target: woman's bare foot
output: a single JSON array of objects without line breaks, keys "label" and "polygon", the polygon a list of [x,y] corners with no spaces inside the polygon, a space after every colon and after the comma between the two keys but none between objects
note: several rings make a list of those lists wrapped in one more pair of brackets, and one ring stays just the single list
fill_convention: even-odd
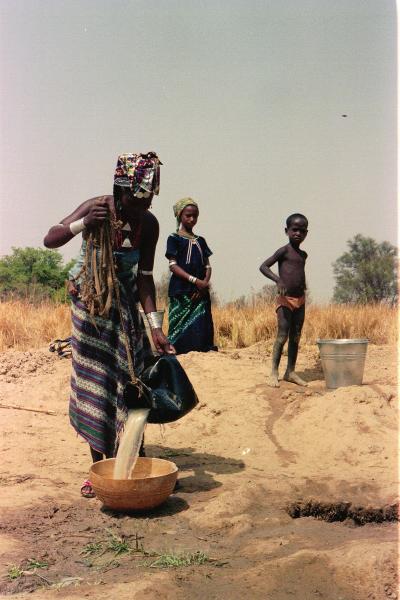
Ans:
[{"label": "woman's bare foot", "polygon": [[267,384],[268,386],[278,388],[279,386],[278,374],[272,373],[271,374],[267,379]]},{"label": "woman's bare foot", "polygon": [[288,381],[301,386],[307,387],[308,385],[309,384],[293,371],[293,372],[288,373],[287,371],[284,376],[284,380]]}]

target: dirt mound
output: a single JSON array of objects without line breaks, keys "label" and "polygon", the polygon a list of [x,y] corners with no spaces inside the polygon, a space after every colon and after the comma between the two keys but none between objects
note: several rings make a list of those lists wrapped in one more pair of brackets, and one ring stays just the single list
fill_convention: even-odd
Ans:
[{"label": "dirt mound", "polygon": [[50,353],[48,349],[39,349],[26,352],[12,350],[0,353],[0,381],[4,381],[10,383],[16,380],[28,376],[37,375],[45,373],[50,373],[54,372],[54,364],[59,358],[55,355]]}]

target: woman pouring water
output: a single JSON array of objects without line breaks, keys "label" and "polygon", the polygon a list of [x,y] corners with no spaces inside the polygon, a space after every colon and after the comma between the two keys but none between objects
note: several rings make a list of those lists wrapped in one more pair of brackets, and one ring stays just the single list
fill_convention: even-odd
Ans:
[{"label": "woman pouring water", "polygon": [[[57,248],[67,243],[75,236],[82,233],[82,246],[78,260],[70,274],[69,290],[71,296],[72,326],[72,367],[70,405],[69,413],[72,426],[89,444],[92,458],[95,462],[115,455],[127,415],[124,391],[129,382],[143,371],[146,361],[152,354],[149,341],[143,329],[138,307],[140,301],[149,323],[155,348],[159,353],[174,354],[175,350],[163,333],[156,312],[155,287],[152,272],[159,229],[158,220],[149,210],[154,195],[159,193],[159,175],[161,162],[153,151],[146,154],[123,154],[118,157],[114,178],[113,194],[87,200],[56,225],[51,228],[44,239],[46,248]],[[85,481],[81,489],[82,496],[93,497],[93,491],[89,481]]]}]

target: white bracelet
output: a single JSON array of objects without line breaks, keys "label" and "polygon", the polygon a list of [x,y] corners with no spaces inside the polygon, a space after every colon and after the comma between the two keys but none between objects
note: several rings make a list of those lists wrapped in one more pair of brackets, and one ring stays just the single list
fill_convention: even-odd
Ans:
[{"label": "white bracelet", "polygon": [[190,275],[188,280],[189,280],[190,283],[195,284],[197,280],[198,279],[194,276],[192,276]]},{"label": "white bracelet", "polygon": [[177,264],[177,261],[173,260],[171,260],[170,259],[169,264],[170,267]]},{"label": "white bracelet", "polygon": [[146,317],[148,321],[149,325],[151,329],[155,329],[162,328],[163,317],[163,313],[161,312],[151,312],[146,314]]},{"label": "white bracelet", "polygon": [[82,232],[85,228],[84,221],[84,217],[82,218],[77,220],[71,223],[70,223],[69,227],[71,232],[74,236]]},{"label": "white bracelet", "polygon": [[153,271],[148,271],[140,269],[139,268],[138,273],[145,276],[151,276],[153,275]]},{"label": "white bracelet", "polygon": [[205,269],[211,269],[211,265],[207,265],[206,264]]}]

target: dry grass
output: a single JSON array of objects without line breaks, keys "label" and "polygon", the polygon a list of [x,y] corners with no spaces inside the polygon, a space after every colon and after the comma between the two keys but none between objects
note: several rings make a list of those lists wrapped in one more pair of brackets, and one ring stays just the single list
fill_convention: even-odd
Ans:
[{"label": "dry grass", "polygon": [[[395,343],[397,335],[397,312],[395,308],[382,305],[352,306],[348,305],[329,305],[325,306],[311,305],[306,312],[306,319],[301,342],[314,344],[317,338],[351,338],[364,337],[369,339],[371,343],[380,344]],[[54,339],[67,337],[70,333],[70,313],[68,305],[48,303],[34,305],[27,302],[11,301],[0,303],[0,350],[11,348],[22,350],[41,347]],[[221,347],[231,346],[240,348],[248,346],[260,341],[273,340],[276,333],[276,316],[274,306],[268,303],[258,303],[254,305],[235,309],[232,305],[217,307],[213,310],[217,345]]]},{"label": "dry grass", "polygon": [[[337,305],[331,304],[326,306],[318,305],[312,305],[306,308],[306,318],[303,330],[302,343],[314,344],[318,338],[368,338],[371,343],[378,344],[396,343],[397,334],[397,312],[395,308],[382,305]],[[237,308],[231,305],[214,309],[214,322],[217,342],[220,347],[233,346],[239,348],[248,346],[260,341],[264,341],[274,339],[276,334],[276,317],[275,306],[269,303],[258,303],[253,306],[248,306]]]},{"label": "dry grass", "polygon": [[20,301],[0,302],[0,350],[11,348],[19,350],[26,350],[41,347],[58,338],[62,339],[70,335],[70,311],[68,305],[47,302],[36,305]]}]

